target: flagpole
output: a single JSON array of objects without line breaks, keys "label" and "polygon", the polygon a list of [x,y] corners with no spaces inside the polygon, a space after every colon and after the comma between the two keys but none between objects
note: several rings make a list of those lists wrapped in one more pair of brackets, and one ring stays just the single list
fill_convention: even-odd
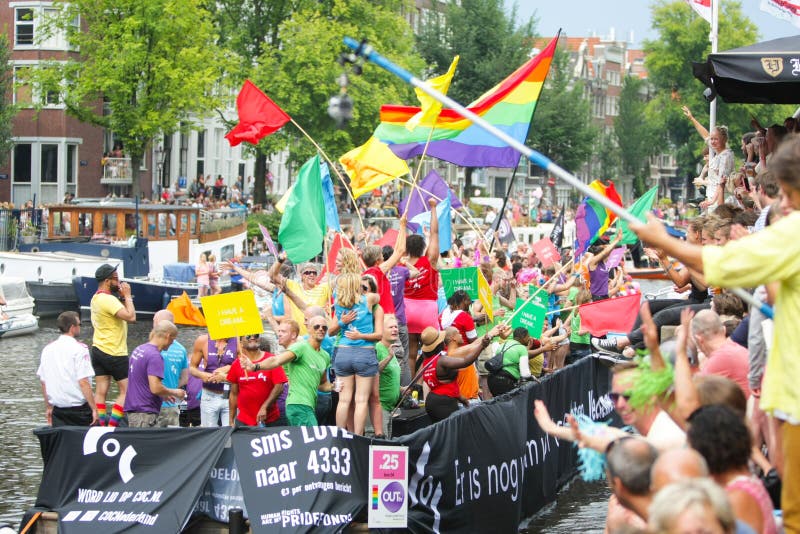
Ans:
[{"label": "flagpole", "polygon": [[[497,220],[498,221],[496,227],[492,233],[492,239],[490,243],[489,250],[490,255],[495,241],[495,232],[498,231],[503,218],[505,215],[505,211],[507,204],[508,199],[511,193],[516,174],[519,167],[519,163],[513,170],[508,189],[502,205],[501,211],[498,213]],[[512,233],[513,236],[513,230]]]},{"label": "flagpole", "polygon": [[[413,177],[412,187],[411,191],[409,195],[409,199],[406,203],[406,206],[404,210],[403,216],[407,215],[408,210],[410,205],[410,200],[414,193],[417,187],[417,184],[420,173],[421,173],[422,165],[426,156],[428,148],[432,138],[436,126],[430,128],[430,131],[426,143],[423,148],[423,149],[415,175]],[[423,205],[425,204],[423,198]]]},{"label": "flagpole", "polygon": [[[635,224],[642,222],[621,206],[616,204],[606,197],[595,190],[542,154],[500,130],[481,117],[447,96],[440,93],[424,82],[379,54],[366,43],[362,44],[349,37],[344,37],[344,44],[356,53],[424,92],[455,111],[464,118],[469,119],[472,123],[499,139],[525,156],[528,160],[566,182],[604,207],[630,223]],[[763,304],[741,288],[730,288],[732,292],[749,304],[753,305],[762,310],[766,316],[773,318],[773,312],[772,308]]]},{"label": "flagpole", "polygon": [[[478,234],[481,235],[480,230],[465,216],[457,210],[451,208],[451,211],[455,212],[470,228]],[[444,200],[428,190],[425,189],[418,185],[417,186],[417,190],[427,194],[432,198],[440,202]],[[397,177],[398,180],[411,186],[411,182],[403,178]]]},{"label": "flagpole", "polygon": [[[718,34],[719,12],[719,0],[711,0],[711,29],[709,37],[711,45],[711,53],[714,54],[718,52]],[[715,97],[709,104],[710,125],[709,129],[709,133],[715,128],[717,115],[717,101]]]},{"label": "flagpole", "polygon": [[411,85],[418,88],[481,128],[516,150],[532,162],[560,178],[587,196],[591,197],[604,207],[632,223],[640,222],[635,217],[622,207],[612,202],[548,158],[497,128],[486,120],[447,96],[440,93],[404,69],[396,65],[376,52],[367,44],[362,45],[350,37],[344,37],[344,44],[362,56],[400,78]]},{"label": "flagpole", "polygon": [[315,147],[322,155],[331,168],[339,178],[342,184],[345,188],[353,203],[356,214],[360,222],[362,230],[365,230],[364,222],[360,214],[358,206],[354,196],[351,190],[342,176],[338,169],[318,143],[312,138],[292,117],[290,120],[300,131]]}]

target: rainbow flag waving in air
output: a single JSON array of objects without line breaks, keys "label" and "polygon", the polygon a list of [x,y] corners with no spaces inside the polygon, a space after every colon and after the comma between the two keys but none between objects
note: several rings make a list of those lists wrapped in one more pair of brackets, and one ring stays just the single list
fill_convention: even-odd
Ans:
[{"label": "rainbow flag waving in air", "polygon": [[[616,219],[616,215],[596,201],[587,197],[578,208],[575,218],[577,242],[575,248],[575,255],[576,261],[589,247],[595,241],[607,231]],[[606,186],[597,179],[588,185],[614,203],[622,206],[622,201],[614,186],[613,182],[609,181],[610,185]]]},{"label": "rainbow flag waving in air", "polygon": [[[426,154],[461,166],[472,167],[483,167],[487,166],[513,168],[517,166],[520,156],[517,151],[462,117],[450,108],[442,110],[433,126],[421,124],[409,131],[405,124],[420,111],[419,107],[392,105],[383,105],[380,112],[381,123],[373,135],[388,145],[395,154],[405,160],[422,154],[432,129],[433,133]],[[529,127],[544,81],[549,70],[558,40],[557,35],[542,52],[524,64],[499,84],[488,91],[467,107],[472,111],[512,137],[524,143],[526,139]]]}]

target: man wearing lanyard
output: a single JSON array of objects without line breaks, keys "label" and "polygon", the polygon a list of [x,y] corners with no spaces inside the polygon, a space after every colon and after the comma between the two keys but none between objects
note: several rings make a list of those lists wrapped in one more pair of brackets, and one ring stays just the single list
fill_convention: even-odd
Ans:
[{"label": "man wearing lanyard", "polygon": [[189,369],[191,375],[203,380],[203,387],[200,406],[201,418],[201,427],[229,426],[229,398],[230,385],[226,382],[226,378],[232,364],[236,357],[237,349],[235,338],[227,339],[211,340],[208,334],[198,336],[194,344]]}]

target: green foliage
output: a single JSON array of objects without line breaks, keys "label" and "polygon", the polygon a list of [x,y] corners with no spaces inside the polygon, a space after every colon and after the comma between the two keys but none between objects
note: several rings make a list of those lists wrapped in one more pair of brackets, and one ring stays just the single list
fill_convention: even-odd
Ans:
[{"label": "green foliage", "polygon": [[12,104],[12,95],[14,79],[13,66],[10,62],[10,52],[8,36],[5,33],[0,36],[0,166],[5,165],[8,160],[11,151],[14,145],[12,138],[13,119],[17,111],[17,107]]},{"label": "green foliage", "polygon": [[460,62],[448,93],[453,99],[465,105],[474,100],[512,72],[529,58],[530,43],[534,35],[535,22],[532,18],[517,27],[516,7],[507,14],[502,0],[463,0],[456,2],[451,0],[443,18],[428,10],[417,39],[417,49],[431,67],[430,75],[438,75],[446,71],[455,55],[460,55]]},{"label": "green foliage", "polygon": [[619,151],[622,172],[627,175],[633,176],[635,196],[640,196],[645,192],[646,184],[646,178],[649,172],[649,156],[655,153],[659,148],[656,133],[652,124],[645,115],[646,105],[644,98],[645,82],[635,77],[627,76],[624,81],[619,100],[619,113],[614,122],[614,133]]},{"label": "green foliage", "polygon": [[[170,134],[187,127],[193,117],[202,117],[218,105],[224,86],[220,85],[227,62],[215,44],[216,36],[210,15],[199,0],[71,0],[59,4],[59,14],[44,32],[66,31],[70,42],[82,54],[79,60],[71,58],[64,62],[48,62],[37,75],[43,85],[57,83],[69,113],[81,120],[113,131],[123,143],[126,155],[132,158],[134,194],[139,193],[139,163],[152,139],[161,134]],[[70,24],[79,14],[86,31],[78,31]],[[101,98],[106,100],[109,114],[99,105]]]},{"label": "green foliage", "polygon": [[255,237],[262,239],[262,234],[258,225],[260,224],[267,228],[274,240],[277,239],[278,232],[282,215],[278,211],[274,211],[271,213],[261,212],[248,214],[246,221],[247,223],[247,236],[249,240]]},{"label": "green foliage", "polygon": [[[681,111],[681,106],[688,106],[701,123],[708,125],[708,105],[702,97],[704,85],[692,76],[691,61],[704,62],[710,52],[709,24],[701,18],[683,1],[658,0],[652,7],[652,24],[658,35],[657,39],[645,41],[646,63],[650,82],[655,86],[656,94],[647,106],[647,118],[660,134],[662,144],[678,147],[676,153],[681,174],[693,174],[702,148],[702,141]],[[780,122],[794,111],[791,106],[740,104],[728,104],[717,98],[717,123],[728,125],[730,134],[729,147],[738,148],[738,137],[750,130],[751,113],[764,124]],[[722,51],[758,42],[757,28],[742,12],[740,2],[730,0],[721,2],[718,49]]]},{"label": "green foliage", "polygon": [[[380,105],[387,103],[413,103],[415,99],[411,88],[391,74],[371,65],[365,65],[363,76],[356,76],[349,72],[350,81],[347,91],[354,103],[353,118],[344,129],[339,129],[327,113],[329,99],[340,90],[337,80],[344,70],[335,61],[344,48],[341,38],[348,35],[367,39],[376,50],[413,72],[421,71],[424,63],[412,50],[413,37],[409,26],[400,13],[399,2],[374,2],[367,0],[333,0],[329,2],[313,3],[294,13],[279,27],[280,48],[266,47],[253,74],[253,81],[260,87],[306,131],[333,160],[356,146],[363,144],[371,135],[378,123]],[[294,126],[289,126],[263,140],[260,145],[269,154],[289,146],[291,163],[301,164],[318,151]]]},{"label": "green foliage", "polygon": [[568,171],[575,172],[590,159],[598,132],[597,128],[592,124],[590,113],[590,105],[584,94],[582,83],[572,81],[569,66],[568,53],[561,49],[557,49],[549,74],[537,105],[532,126],[529,132],[529,145],[546,155]]}]

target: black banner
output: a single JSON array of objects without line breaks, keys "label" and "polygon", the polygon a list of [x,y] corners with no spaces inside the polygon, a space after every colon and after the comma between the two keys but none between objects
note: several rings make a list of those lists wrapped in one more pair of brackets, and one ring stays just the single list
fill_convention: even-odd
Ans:
[{"label": "black banner", "polygon": [[[231,436],[232,450],[221,456],[231,429],[176,429],[148,430],[95,428],[90,430],[67,428],[37,430],[46,464],[36,507],[58,511],[63,532],[179,532],[193,510],[224,522],[228,509],[244,499],[253,532],[339,532],[365,510],[370,497],[368,474],[370,441],[334,427],[287,427],[272,429],[238,429]],[[384,444],[408,446],[408,530],[412,532],[516,532],[521,522],[555,499],[557,491],[575,474],[577,455],[573,446],[542,434],[533,416],[533,399],[543,399],[553,417],[561,420],[567,413],[583,413],[595,420],[607,420],[612,414],[609,370],[590,357],[563,370],[491,401],[461,411],[442,422]]]},{"label": "black banner", "polygon": [[291,427],[273,430],[259,429],[240,430],[233,434],[232,442],[239,469],[241,482],[253,532],[307,532],[311,531],[332,532],[343,530],[365,506],[368,498],[368,464],[369,440],[349,433],[337,427],[326,426],[322,427]]},{"label": "black banner", "polygon": [[231,509],[242,509],[244,518],[248,517],[241,485],[239,480],[240,476],[232,446],[226,446],[212,469],[201,496],[195,508],[195,512],[205,515],[216,521],[223,522],[228,522],[228,514]]},{"label": "black banner", "polygon": [[[562,207],[559,215],[551,231],[550,238],[556,249],[560,251],[563,247],[564,221],[564,208]],[[568,244],[567,247],[572,247],[574,244]]]},{"label": "black banner", "polygon": [[409,489],[409,530],[413,532],[516,532],[522,520],[534,514],[554,499],[559,488],[573,476],[576,468],[577,454],[572,444],[559,442],[541,431],[532,415],[534,398],[543,400],[554,418],[561,418],[570,412],[584,413],[596,420],[608,419],[614,407],[606,393],[610,390],[609,370],[590,358],[586,358],[563,371],[549,376],[540,384],[534,384],[454,415],[437,425],[396,441],[410,448]]},{"label": "black banner", "polygon": [[188,520],[209,475],[230,436],[231,429],[131,429],[62,427],[57,429],[37,429],[35,433],[40,441],[44,463],[44,469],[36,506],[59,512],[59,533],[136,532],[159,533],[180,532]]}]

